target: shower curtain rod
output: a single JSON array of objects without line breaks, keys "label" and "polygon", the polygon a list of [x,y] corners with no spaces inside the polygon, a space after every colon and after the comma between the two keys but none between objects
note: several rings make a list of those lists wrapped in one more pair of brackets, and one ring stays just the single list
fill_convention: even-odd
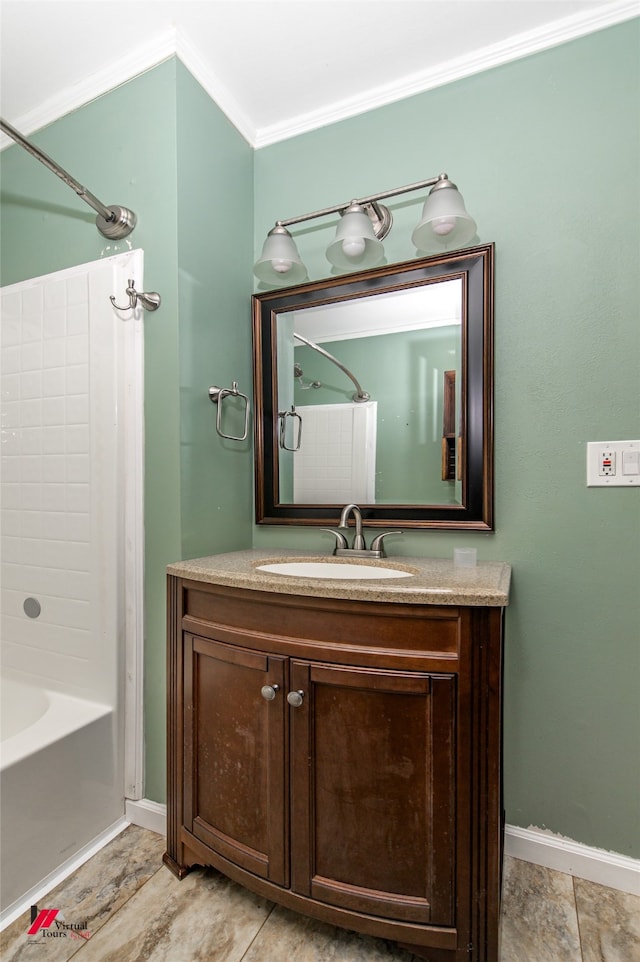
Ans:
[{"label": "shower curtain rod", "polygon": [[75,191],[78,196],[97,212],[96,227],[101,234],[110,239],[120,239],[129,235],[134,229],[137,219],[135,214],[129,209],[116,205],[106,206],[87,189],[83,186],[65,170],[8,123],[0,118],[0,129],[31,154]]},{"label": "shower curtain rod", "polygon": [[295,332],[294,337],[325,357],[331,361],[341,369],[351,380],[357,389],[357,393],[352,396],[353,402],[364,402],[370,400],[370,394],[363,390],[361,386],[351,371],[332,355],[328,352],[312,341]]}]

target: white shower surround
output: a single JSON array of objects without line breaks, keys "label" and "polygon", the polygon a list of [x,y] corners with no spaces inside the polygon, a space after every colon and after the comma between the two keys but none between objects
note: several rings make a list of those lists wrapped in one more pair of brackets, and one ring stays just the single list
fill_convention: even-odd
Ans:
[{"label": "white shower surround", "polygon": [[[14,825],[2,825],[13,837],[22,825],[24,853],[30,849],[29,830],[51,840],[51,852],[42,850],[41,869],[35,859],[22,883],[30,889],[55,867],[55,838],[62,830],[46,831],[46,799],[59,797],[60,778],[52,779],[75,743],[97,768],[88,781],[103,782],[93,821],[85,818],[87,806],[81,801],[83,829],[69,835],[78,849],[100,835],[124,814],[124,796],[141,797],[142,784],[143,397],[143,312],[114,310],[108,298],[113,293],[121,304],[129,277],[142,289],[143,252],[137,249],[2,289],[2,472],[0,476],[2,603],[1,630],[3,671],[48,708],[42,718],[24,719],[25,725],[5,743],[3,783],[14,810],[20,806],[16,785],[24,784],[30,799],[40,797],[45,804],[25,822],[16,809]],[[29,597],[36,598],[42,609],[38,618],[28,618],[22,604]],[[77,828],[79,816],[70,797],[67,817]],[[87,796],[81,777],[74,789],[78,800]],[[51,737],[63,706],[64,726]],[[113,782],[97,777],[100,763]],[[75,755],[75,773],[85,771]],[[43,784],[33,783],[40,771]],[[73,706],[81,706],[74,720]]]},{"label": "white shower surround", "polygon": [[293,456],[293,503],[323,504],[327,503],[346,504],[351,502],[366,504],[375,503],[377,420],[377,401],[355,403],[342,403],[318,405],[298,405],[296,411],[302,419],[300,446]]}]

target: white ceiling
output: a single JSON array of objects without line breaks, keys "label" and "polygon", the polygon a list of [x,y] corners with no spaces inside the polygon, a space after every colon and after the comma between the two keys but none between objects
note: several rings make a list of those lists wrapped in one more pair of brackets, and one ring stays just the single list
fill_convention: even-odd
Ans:
[{"label": "white ceiling", "polygon": [[26,135],[176,53],[253,146],[262,146],[589,33],[640,14],[640,0],[199,0],[0,0],[1,115]]}]

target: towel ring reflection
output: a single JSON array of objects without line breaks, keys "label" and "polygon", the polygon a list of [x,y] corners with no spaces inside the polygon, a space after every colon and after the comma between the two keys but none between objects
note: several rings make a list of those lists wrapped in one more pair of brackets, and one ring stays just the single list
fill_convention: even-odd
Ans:
[{"label": "towel ring reflection", "polygon": [[[278,416],[280,421],[279,432],[279,445],[281,449],[288,451],[296,452],[300,449],[302,430],[302,417],[296,411],[293,404],[290,411],[285,411],[279,412]],[[297,435],[293,446],[289,447],[286,442],[286,428],[287,418],[297,419]]]}]

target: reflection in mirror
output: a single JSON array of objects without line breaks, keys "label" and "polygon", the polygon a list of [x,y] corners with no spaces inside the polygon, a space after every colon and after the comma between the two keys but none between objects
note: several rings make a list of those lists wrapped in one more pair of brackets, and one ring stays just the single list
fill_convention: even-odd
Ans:
[{"label": "reflection in mirror", "polygon": [[343,504],[358,503],[368,524],[491,528],[492,277],[492,244],[482,247],[254,296],[254,320],[256,391],[256,489],[257,521],[264,523],[327,523],[333,520]]},{"label": "reflection in mirror", "polygon": [[281,447],[279,453],[279,500],[301,504],[346,503],[460,504],[462,486],[454,477],[443,480],[442,457],[444,402],[444,371],[460,372],[461,355],[462,281],[458,278],[400,291],[364,296],[357,300],[321,305],[277,316],[279,345],[293,338],[293,366],[280,363],[292,350],[278,354],[278,395],[293,406],[280,409],[300,437],[293,457]]}]

